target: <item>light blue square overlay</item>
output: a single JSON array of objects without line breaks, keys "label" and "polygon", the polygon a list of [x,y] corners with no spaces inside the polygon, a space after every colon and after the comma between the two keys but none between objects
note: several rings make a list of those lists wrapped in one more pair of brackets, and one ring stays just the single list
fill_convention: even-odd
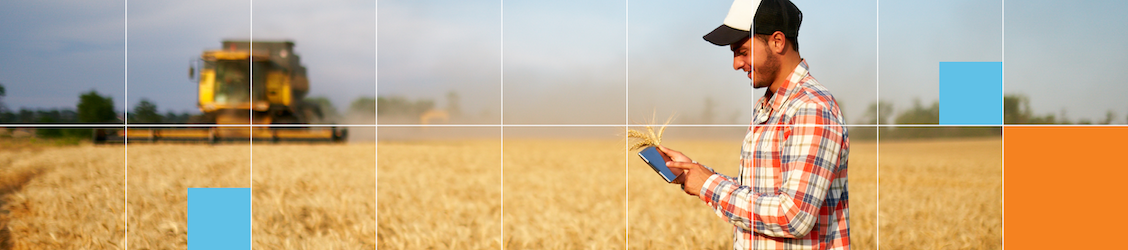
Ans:
[{"label": "light blue square overlay", "polygon": [[251,192],[249,188],[188,188],[187,194],[188,198],[187,207],[187,233],[188,249],[210,250],[217,249],[225,250],[230,249],[246,250],[251,249]]},{"label": "light blue square overlay", "polygon": [[939,62],[940,99],[940,124],[949,125],[1001,125],[1003,118],[1002,109],[1003,73],[1002,62]]}]

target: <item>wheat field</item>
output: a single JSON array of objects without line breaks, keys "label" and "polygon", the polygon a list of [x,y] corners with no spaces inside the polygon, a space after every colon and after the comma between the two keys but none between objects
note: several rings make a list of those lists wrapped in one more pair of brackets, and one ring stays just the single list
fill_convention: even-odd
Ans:
[{"label": "wheat field", "polygon": [[376,243],[375,143],[354,145],[258,145],[254,146],[253,181],[250,147],[246,144],[224,145],[160,145],[130,144],[127,154],[124,146],[104,146],[40,147],[32,149],[6,148],[0,152],[0,194],[3,204],[0,208],[0,249],[128,249],[157,249],[187,249],[187,187],[250,187],[253,182],[252,235],[254,249],[373,249]]},{"label": "wheat field", "polygon": [[[677,185],[665,183],[635,155],[626,153],[624,140],[577,139],[506,139],[502,158],[499,140],[380,142],[379,147],[379,246],[383,249],[498,249],[502,244],[507,249],[731,249],[731,226],[716,216],[699,199],[684,194]],[[851,159],[852,239],[857,249],[874,248],[876,231],[876,181],[874,143],[854,146],[854,153],[870,156]],[[735,175],[740,141],[668,141],[666,146],[682,151],[691,157],[724,173]]]},{"label": "wheat field", "polygon": [[[196,145],[132,144],[128,147],[86,145],[62,147],[6,148],[0,152],[0,249],[126,249],[186,249],[186,187],[253,187],[253,241],[255,249],[552,249],[730,249],[732,228],[696,198],[685,195],[676,185],[666,184],[627,148],[626,139],[512,139],[500,140],[466,139],[383,141],[377,143],[337,145],[258,145]],[[888,249],[992,249],[1001,247],[1001,139],[988,139],[881,142],[880,222],[878,210],[877,143],[853,141],[850,161],[851,239],[854,249],[875,249],[878,243]],[[739,141],[672,139],[663,143],[723,173],[735,176]]]},{"label": "wheat field", "polygon": [[43,147],[20,145],[16,147],[0,147],[0,223],[0,249],[124,249],[126,233],[125,188],[125,154],[120,147]]},{"label": "wheat field", "polygon": [[367,249],[375,246],[375,144],[370,143],[355,145],[285,145],[257,144],[252,148],[245,144],[211,146],[205,145],[129,145],[129,249],[184,249],[187,245],[187,192],[187,188],[210,187],[252,187],[252,240],[254,249]]},{"label": "wheat field", "polygon": [[1002,140],[996,137],[987,139],[940,140],[934,141],[883,141],[880,145],[880,237],[881,247],[892,249],[1002,249]]},{"label": "wheat field", "polygon": [[[664,183],[634,155],[626,155],[624,141],[604,140],[534,140],[506,139],[503,151],[498,140],[456,141],[381,142],[379,156],[380,217],[379,246],[386,249],[465,248],[548,249],[731,249],[731,228],[694,197],[685,196],[676,186]],[[854,249],[875,249],[880,238],[881,246],[894,249],[1001,249],[1001,140],[997,138],[956,140],[887,142],[881,144],[881,214],[879,239],[877,143],[864,141],[852,143],[849,174],[851,198],[851,241]],[[723,173],[736,174],[739,142],[682,140],[666,144]]]}]

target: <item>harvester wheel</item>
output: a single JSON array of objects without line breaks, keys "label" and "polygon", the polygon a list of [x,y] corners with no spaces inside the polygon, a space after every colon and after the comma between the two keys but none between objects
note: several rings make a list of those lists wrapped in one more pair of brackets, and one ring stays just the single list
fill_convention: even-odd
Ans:
[{"label": "harvester wheel", "polygon": [[106,129],[95,129],[94,132],[93,137],[92,139],[94,144],[102,144],[106,143],[107,136],[107,132]]},{"label": "harvester wheel", "polygon": [[335,142],[340,142],[346,140],[348,136],[348,133],[347,128],[333,128],[334,131],[332,141]]}]

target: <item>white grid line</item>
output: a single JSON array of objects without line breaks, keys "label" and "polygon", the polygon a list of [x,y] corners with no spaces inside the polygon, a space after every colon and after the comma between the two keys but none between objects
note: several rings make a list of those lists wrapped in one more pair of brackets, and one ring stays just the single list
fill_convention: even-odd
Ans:
[{"label": "white grid line", "polygon": [[[126,214],[126,221],[124,241],[125,249],[129,249],[129,219],[130,221],[128,201],[129,193],[128,187],[129,157],[128,144],[124,148],[125,153],[124,162],[125,173],[124,196],[124,211]],[[129,100],[128,83],[128,26],[128,0],[124,1],[124,51],[124,72],[125,76],[124,78],[126,107],[128,107]],[[126,108],[126,124],[128,127],[128,108]],[[128,134],[126,134],[125,139],[128,143]]]},{"label": "white grid line", "polygon": [[[500,0],[499,11],[499,33],[500,37],[499,42],[500,47],[499,50],[499,72],[500,76],[499,79],[500,103],[499,107],[500,111],[499,120],[500,125],[504,125],[504,50],[504,0]],[[505,200],[504,191],[504,148],[504,134],[505,126],[500,126],[499,133],[499,139],[500,147],[499,152],[500,184],[500,213],[499,217],[500,221],[500,236],[499,247],[503,250],[505,249],[505,226],[504,217],[505,213],[504,198]]]},{"label": "white grid line", "polygon": [[877,250],[880,250],[880,161],[880,127],[881,123],[880,114],[881,103],[880,94],[880,0],[876,0],[875,13],[875,88],[877,103],[875,114],[875,148],[876,146],[875,154],[876,158],[875,163],[876,181],[875,196],[876,194],[875,209],[875,238],[874,240]]},{"label": "white grid line", "polygon": [[[629,86],[629,58],[630,54],[629,45],[629,0],[624,0],[624,49],[625,53],[624,60],[624,123],[623,131],[629,128]],[[629,154],[624,154],[624,179],[625,183],[624,194],[624,230],[625,236],[624,249],[629,249],[630,232],[629,219],[630,215],[629,208],[629,174],[628,170]],[[629,140],[623,140],[624,149],[628,147]]]},{"label": "white grid line", "polygon": [[[1004,250],[1005,248],[1005,131],[1002,135],[1002,142],[1000,143],[1002,155],[1001,156],[1001,192],[1001,213],[1002,219],[1001,229],[1000,244]],[[1000,100],[1005,100],[1005,0],[1001,0],[1001,25],[1000,29],[1001,37],[1001,56],[1000,61],[1002,69],[1001,70],[1001,93]],[[1005,119],[1005,108],[1000,104],[1001,113]]]},{"label": "white grid line", "polygon": [[[372,0],[374,8],[373,10],[375,15],[372,18],[372,29],[373,39],[372,43],[374,55],[372,61],[375,69],[372,71],[373,77],[373,84],[377,87],[372,89],[372,97],[380,97],[380,1],[376,0]],[[377,127],[372,129],[375,131],[372,136],[372,140],[377,140],[372,143],[372,162],[376,163],[372,170],[373,180],[373,188],[376,189],[376,194],[372,194],[376,200],[376,207],[375,211],[377,230],[380,226],[380,142],[380,132]],[[378,107],[372,110],[373,123],[380,124],[379,105],[379,101],[374,101],[373,107]],[[380,239],[380,229],[372,232],[372,239]],[[378,243],[374,249],[380,249],[380,244]]]},{"label": "white grid line", "polygon": [[[128,125],[98,124],[0,124],[0,128],[88,128],[95,129],[100,128],[104,129],[143,128],[170,128],[191,129],[214,128],[314,128],[383,127],[387,128],[404,127],[614,127],[618,128],[625,126],[621,124],[374,124],[363,125],[355,124],[338,125],[316,124],[305,125],[291,124],[251,124],[247,125],[237,124],[132,124]],[[998,127],[1128,127],[1126,124],[993,124],[986,125],[981,124],[846,124],[840,126],[851,127],[873,127],[896,128],[923,127],[935,128],[952,127],[964,128],[973,127],[989,128]],[[682,127],[749,127],[749,124],[631,124],[626,126],[630,127],[653,126]],[[794,125],[759,125],[770,127],[815,127],[836,126],[840,125],[810,125],[796,124]]]},{"label": "white grid line", "polygon": [[[250,196],[248,200],[249,214],[249,218],[248,222],[250,225],[249,229],[250,237],[248,238],[252,249],[254,248],[253,237],[253,165],[254,154],[253,149],[254,140],[253,134],[254,132],[253,127],[247,127],[248,131],[248,135],[249,160],[249,181],[248,185]],[[250,27],[248,46],[249,54],[253,55],[253,51],[254,37],[253,32],[254,28],[253,23],[253,0],[249,0],[249,29]],[[249,86],[250,100],[254,100],[254,71],[253,67],[254,63],[253,56],[248,56],[248,63],[249,71],[248,76],[252,77],[249,80]],[[248,124],[252,124],[254,117],[254,109],[248,109],[248,113],[249,117]]]},{"label": "white grid line", "polygon": [[[623,130],[626,131],[628,126],[631,125],[631,95],[627,95],[631,90],[631,0],[624,0],[623,3],[623,49],[624,53],[623,60]],[[623,243],[623,249],[628,249],[631,245],[631,202],[631,178],[627,169],[629,160],[629,152],[623,155],[623,181],[626,186],[623,190],[623,233],[626,239]],[[623,148],[627,150],[627,144],[630,140],[623,140]]]}]

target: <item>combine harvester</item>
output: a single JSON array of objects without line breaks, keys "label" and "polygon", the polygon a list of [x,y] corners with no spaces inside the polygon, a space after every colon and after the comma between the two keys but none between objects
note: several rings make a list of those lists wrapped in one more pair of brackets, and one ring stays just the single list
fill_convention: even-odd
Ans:
[{"label": "combine harvester", "polygon": [[293,53],[294,42],[288,41],[223,41],[223,49],[204,51],[197,63],[199,67],[198,76],[194,65],[188,72],[198,85],[198,107],[203,114],[195,117],[189,122],[194,125],[179,127],[131,127],[125,130],[97,130],[94,136],[95,143],[124,142],[127,135],[129,142],[151,142],[182,141],[215,143],[227,141],[238,142],[254,141],[273,142],[301,141],[324,142],[341,142],[347,138],[347,129],[321,126],[313,127],[301,125],[320,122],[323,118],[319,104],[302,101],[310,88],[305,67],[301,65],[299,56]]}]

